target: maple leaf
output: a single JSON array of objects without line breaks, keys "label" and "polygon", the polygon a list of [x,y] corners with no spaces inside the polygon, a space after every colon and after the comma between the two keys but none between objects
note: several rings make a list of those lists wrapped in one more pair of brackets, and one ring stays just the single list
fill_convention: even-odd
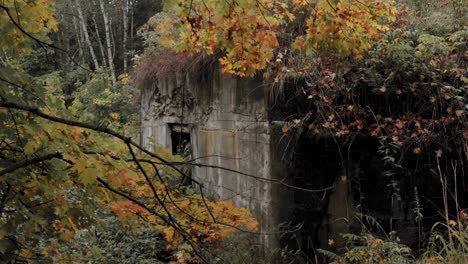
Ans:
[{"label": "maple leaf", "polygon": [[174,232],[173,228],[169,227],[165,228],[164,228],[160,231],[162,231],[166,240],[166,241],[171,242],[174,240]]},{"label": "maple leaf", "polygon": [[78,178],[80,182],[86,185],[88,185],[95,182],[97,177],[97,172],[95,168],[85,168],[79,173]]},{"label": "maple leaf", "polygon": [[60,239],[64,241],[70,241],[74,236],[74,232],[70,230],[66,229],[63,229],[63,231],[59,236]]}]

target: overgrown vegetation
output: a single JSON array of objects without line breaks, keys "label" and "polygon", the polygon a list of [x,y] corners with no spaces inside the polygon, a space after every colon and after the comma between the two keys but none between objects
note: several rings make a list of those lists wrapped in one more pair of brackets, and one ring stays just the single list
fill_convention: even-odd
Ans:
[{"label": "overgrown vegetation", "polygon": [[[165,11],[149,18],[161,8],[161,1],[138,0],[104,1],[6,1],[0,2],[0,262],[31,262],[214,263],[269,263],[273,262],[296,263],[331,261],[335,263],[468,263],[468,210],[465,173],[468,158],[467,97],[468,89],[466,4],[457,0],[431,1],[375,1],[371,0],[217,1],[165,1]],[[181,184],[189,177],[183,159],[155,146],[149,151],[132,139],[138,137],[138,90],[134,85],[144,86],[170,73],[181,71],[199,71],[218,60],[224,73],[244,77],[262,74],[276,101],[288,96],[278,113],[285,122],[282,128],[285,136],[332,137],[346,156],[357,136],[373,137],[379,144],[377,151],[386,188],[382,196],[383,218],[355,215],[362,222],[358,234],[343,234],[346,245],[336,250],[322,249],[315,256],[290,248],[265,250],[257,233],[257,223],[247,209],[239,208],[229,201],[208,199],[203,192],[203,183],[193,179],[193,188]],[[417,229],[418,245],[404,245],[396,231],[395,211],[402,210],[402,202],[407,202],[406,213]],[[364,214],[373,214],[364,197],[358,192],[357,208]],[[128,70],[133,61],[137,65],[133,71]],[[331,249],[335,241],[327,241]]]},{"label": "overgrown vegetation", "polygon": [[[150,146],[154,151],[147,150],[131,139],[138,135],[138,92],[129,82],[125,67],[125,53],[117,61],[123,68],[105,63],[115,55],[104,55],[98,59],[93,49],[103,45],[102,39],[91,43],[90,36],[98,37],[99,30],[108,33],[110,26],[105,17],[102,25],[98,15],[78,1],[64,1],[57,5],[59,21],[54,18],[55,1],[33,1],[19,5],[14,1],[3,1],[0,5],[0,30],[1,34],[0,75],[0,263],[32,262],[38,263],[117,262],[131,263],[140,262],[158,262],[167,263],[172,261],[196,263],[215,256],[215,245],[237,230],[255,230],[257,223],[247,209],[235,207],[231,201],[211,200],[204,196],[202,183],[193,179],[194,187],[181,186],[181,179],[190,178],[183,170],[183,157],[173,155],[167,150]],[[109,2],[100,7],[103,16],[109,16],[115,11]],[[72,52],[59,47],[61,43],[77,49],[79,64]],[[81,27],[74,35],[63,29],[74,24]],[[78,11],[71,21],[63,14]],[[121,43],[113,41],[115,53]],[[144,1],[131,1],[134,8]],[[93,2],[88,5],[104,4],[104,1]],[[91,27],[96,30],[95,35],[89,32]]]},{"label": "overgrown vegetation", "polygon": [[[398,1],[395,9],[380,10],[378,4],[372,5],[374,16],[370,18],[361,13],[368,3],[351,3],[354,1],[321,1],[317,4],[306,1],[296,1],[276,7],[257,2],[213,5],[210,1],[198,8],[190,9],[187,3],[172,3],[167,6],[169,18],[160,26],[156,34],[163,44],[180,52],[208,54],[221,50],[222,72],[251,76],[261,72],[270,86],[273,100],[280,107],[275,118],[289,121],[281,127],[286,136],[299,138],[306,133],[310,137],[332,137],[337,143],[337,147],[344,157],[352,155],[349,151],[357,137],[372,137],[379,142],[378,152],[386,192],[379,198],[387,204],[381,211],[385,216],[380,230],[368,229],[357,235],[345,234],[350,242],[341,256],[335,255],[338,263],[403,263],[411,261],[442,263],[464,263],[466,244],[453,241],[453,236],[461,237],[466,230],[448,228],[455,223],[465,225],[456,217],[466,205],[465,174],[467,155],[467,56],[467,33],[466,16],[467,6],[459,1]],[[410,207],[411,213],[405,213],[405,221],[412,220],[418,235],[418,243],[407,246],[400,244],[397,224],[403,207]],[[263,30],[268,31],[266,45],[248,46],[234,34],[222,37],[231,31],[240,32],[246,31],[252,45],[261,38]],[[216,14],[225,14],[223,18],[230,17],[231,12],[258,26],[244,29],[239,19],[214,23],[217,19]],[[366,197],[358,193],[357,205],[363,213],[372,213],[372,208],[366,207]],[[441,240],[439,247],[433,247],[434,236]],[[360,30],[362,21],[367,27],[364,35]],[[266,26],[261,22],[269,19],[274,22]],[[308,20],[311,6],[315,17]],[[261,54],[254,59],[249,56],[256,52]],[[366,21],[378,18],[378,23]],[[354,16],[362,19],[356,23]],[[457,258],[449,257],[456,252]],[[263,6],[269,11],[261,12]],[[280,12],[276,17],[273,10]]]}]

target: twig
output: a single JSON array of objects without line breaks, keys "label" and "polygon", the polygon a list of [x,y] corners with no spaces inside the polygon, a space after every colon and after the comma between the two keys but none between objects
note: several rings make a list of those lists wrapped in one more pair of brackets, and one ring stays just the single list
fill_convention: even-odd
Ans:
[{"label": "twig", "polygon": [[179,228],[176,224],[169,219],[163,215],[145,205],[145,204],[130,196],[124,193],[113,188],[106,182],[102,179],[98,177],[97,180],[100,183],[107,189],[116,194],[140,206],[150,213],[158,217],[159,218],[168,225],[175,229],[173,230],[178,230],[184,238],[191,246],[195,253],[203,262],[208,263],[209,263],[206,259],[202,257],[196,246],[195,246],[193,241],[187,233],[182,229],[181,231]]},{"label": "twig", "polygon": [[161,161],[161,164],[166,165],[177,171],[181,175],[189,178],[195,183],[203,187],[203,184],[199,181],[188,175],[175,166],[178,165],[191,165],[199,167],[215,168],[235,173],[262,181],[282,185],[290,188],[307,192],[322,192],[333,188],[333,186],[323,189],[316,190],[314,189],[309,189],[296,186],[290,185],[282,181],[260,177],[232,169],[226,168],[219,166],[187,162],[171,162],[152,152],[142,147],[138,144],[131,140],[131,138],[125,136],[106,127],[102,127],[90,124],[58,117],[47,114],[37,108],[18,104],[9,102],[0,102],[0,108],[11,108],[26,111],[48,120],[72,126],[84,128],[110,135],[119,139],[135,147],[146,154]]},{"label": "twig", "polygon": [[3,193],[2,197],[0,201],[0,216],[4,211],[4,210],[6,202],[7,199],[11,189],[11,185],[8,183],[7,182],[7,187],[5,191],[3,191]]},{"label": "twig", "polygon": [[57,153],[50,154],[43,156],[36,157],[31,159],[27,159],[20,162],[14,164],[0,171],[0,176],[14,171],[18,169],[26,167],[33,164],[56,158],[58,159],[62,159],[63,157],[61,153],[57,152]]},{"label": "twig", "polygon": [[[68,51],[64,49],[54,45],[50,43],[45,42],[35,37],[22,28],[15,20],[11,14],[9,8],[3,5],[0,5],[0,9],[3,9],[7,14],[10,20],[14,25],[17,28],[24,34],[28,37],[36,42],[44,49],[48,47],[49,48],[55,49],[65,53],[66,54],[70,57],[70,55]],[[73,63],[74,63],[79,66],[79,67],[88,71],[90,71],[90,70],[83,67],[77,62],[72,58],[71,58]]]}]

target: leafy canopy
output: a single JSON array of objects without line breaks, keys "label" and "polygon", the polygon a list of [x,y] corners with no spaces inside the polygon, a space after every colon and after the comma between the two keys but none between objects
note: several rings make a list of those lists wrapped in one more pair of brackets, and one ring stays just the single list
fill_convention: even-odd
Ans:
[{"label": "leafy canopy", "polygon": [[[46,41],[47,35],[57,27],[53,15],[54,1],[17,1],[18,13],[12,11],[13,1],[2,1],[0,5],[1,46],[20,55],[0,60],[0,262],[7,262],[35,260],[73,263],[81,260],[80,255],[94,254],[100,243],[92,247],[76,249],[75,239],[92,229],[105,229],[106,219],[118,220],[121,225],[129,227],[135,236],[160,236],[170,254],[183,252],[186,257],[196,262],[196,255],[210,245],[220,241],[238,229],[256,230],[256,222],[248,210],[236,207],[229,201],[211,201],[194,190],[173,183],[184,173],[172,162],[184,162],[181,157],[173,156],[166,150],[160,149],[150,152],[135,143],[123,132],[116,132],[108,128],[122,129],[124,121],[120,115],[131,116],[122,111],[132,96],[132,92],[122,90],[128,88],[127,77],[123,75],[116,86],[120,91],[113,90],[108,84],[110,79],[104,72],[95,72],[89,81],[79,85],[80,91],[75,93],[75,101],[67,109],[63,90],[64,84],[57,71],[33,77],[21,67],[22,56],[30,51],[35,42],[31,37]],[[21,28],[31,36],[26,36]]]},{"label": "leafy canopy", "polygon": [[336,53],[345,56],[353,55],[358,59],[362,58],[364,52],[370,48],[372,41],[380,39],[380,33],[389,30],[388,23],[394,20],[397,12],[394,1],[387,1],[365,0],[361,1],[343,0],[321,0],[317,2],[308,0],[280,1],[258,0],[254,1],[242,0],[225,1],[209,0],[201,0],[187,1],[180,0],[176,1],[165,1],[166,19],[157,27],[161,35],[160,41],[163,46],[172,48],[179,52],[191,54],[203,51],[211,55],[217,50],[223,51],[219,61],[223,67],[222,72],[243,76],[252,76],[257,72],[266,68],[274,56],[276,50],[280,47],[292,48],[309,53],[316,52]]},{"label": "leafy canopy", "polygon": [[55,1],[42,0],[24,1],[6,0],[1,2],[2,8],[0,8],[0,37],[0,44],[7,52],[16,53],[18,52],[23,53],[31,50],[32,40],[23,32],[18,28],[21,27],[26,32],[35,37],[43,41],[48,40],[47,33],[57,30],[57,22],[53,16],[55,8]]}]

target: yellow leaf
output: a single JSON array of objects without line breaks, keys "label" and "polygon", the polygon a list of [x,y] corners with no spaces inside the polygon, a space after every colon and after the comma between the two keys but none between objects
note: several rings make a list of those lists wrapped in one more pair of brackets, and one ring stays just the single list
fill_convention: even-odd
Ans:
[{"label": "yellow leaf", "polygon": [[120,115],[117,113],[111,113],[110,115],[112,119],[116,120],[120,119]]},{"label": "yellow leaf", "polygon": [[187,208],[189,206],[190,202],[190,200],[186,199],[187,200],[183,200],[179,205],[179,207],[183,208]]},{"label": "yellow leaf", "polygon": [[63,229],[65,230],[60,234],[59,238],[64,241],[69,241],[73,238],[74,234],[75,233],[67,229]]},{"label": "yellow leaf", "polygon": [[258,223],[257,222],[253,220],[253,221],[248,222],[247,225],[246,225],[249,230],[256,230],[258,225]]},{"label": "yellow leaf", "polygon": [[67,219],[69,222],[75,233],[76,231],[77,233],[78,229],[77,227],[70,217],[67,217]]},{"label": "yellow leaf", "polygon": [[171,242],[173,241],[174,237],[174,230],[171,228],[163,228],[162,231],[165,237],[166,241]]},{"label": "yellow leaf", "polygon": [[97,177],[95,168],[87,168],[83,170],[78,176],[80,182],[86,185],[93,183],[96,179]]},{"label": "yellow leaf", "polygon": [[39,145],[39,142],[37,140],[33,139],[33,140],[28,141],[24,147],[24,150],[25,154],[29,155],[34,153],[37,149]]}]

